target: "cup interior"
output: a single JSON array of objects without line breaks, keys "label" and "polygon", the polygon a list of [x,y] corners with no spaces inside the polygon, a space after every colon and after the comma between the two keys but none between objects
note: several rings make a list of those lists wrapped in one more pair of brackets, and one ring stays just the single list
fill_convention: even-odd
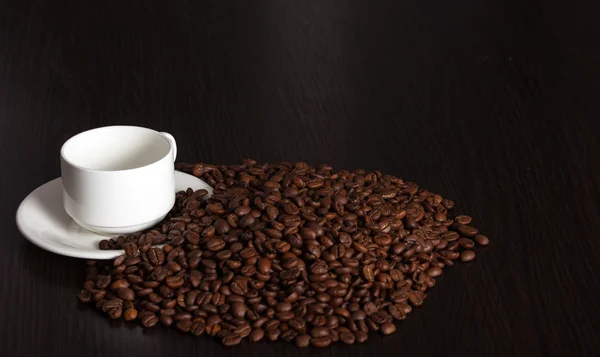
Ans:
[{"label": "cup interior", "polygon": [[90,130],[76,135],[65,142],[61,150],[61,154],[64,160],[77,167],[89,170],[108,171],[118,171],[139,168],[149,165],[162,159],[170,153],[170,144],[167,139],[154,130],[139,127],[127,126],[112,126]]}]

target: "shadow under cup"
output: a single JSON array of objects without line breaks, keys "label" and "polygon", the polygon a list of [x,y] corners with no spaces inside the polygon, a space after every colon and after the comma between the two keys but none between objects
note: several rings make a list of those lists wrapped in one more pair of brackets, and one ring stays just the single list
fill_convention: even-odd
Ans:
[{"label": "shadow under cup", "polygon": [[78,224],[87,229],[102,234],[127,234],[147,228],[161,221],[173,206],[175,200],[174,161],[176,153],[176,143],[171,135],[145,128],[128,126],[113,126],[95,129],[78,134],[67,141],[61,149],[61,169],[63,188],[63,202],[65,210]]}]

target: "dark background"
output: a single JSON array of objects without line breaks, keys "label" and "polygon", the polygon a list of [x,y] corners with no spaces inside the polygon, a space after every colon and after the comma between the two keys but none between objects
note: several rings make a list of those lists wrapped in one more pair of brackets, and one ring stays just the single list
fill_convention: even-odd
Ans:
[{"label": "dark background", "polygon": [[[133,356],[301,356],[440,356],[444,355],[511,356],[593,355],[599,352],[600,309],[597,298],[600,251],[600,141],[600,73],[598,3],[511,0],[243,1],[72,1],[0,1],[0,246],[0,356]],[[489,247],[477,249],[477,260],[446,270],[424,304],[399,325],[397,334],[386,338],[374,334],[366,345],[301,350],[285,343],[246,344],[229,349],[206,337],[196,338],[159,327],[144,332],[138,325],[112,322],[88,306],[80,307],[75,296],[83,282],[85,262],[44,252],[26,241],[15,227],[14,215],[21,200],[36,187],[59,176],[59,148],[66,139],[82,130],[113,124],[134,124],[171,132],[178,140],[180,161],[235,164],[248,157],[267,162],[306,160],[312,164],[327,163],[337,168],[377,169],[412,180],[457,202],[457,211],[474,215],[476,225],[492,239]]]}]

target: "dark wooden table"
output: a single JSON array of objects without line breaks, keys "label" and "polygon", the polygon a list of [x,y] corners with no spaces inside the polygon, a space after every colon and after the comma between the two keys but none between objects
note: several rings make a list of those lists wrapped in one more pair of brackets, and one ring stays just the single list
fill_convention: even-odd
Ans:
[{"label": "dark wooden table", "polygon": [[[598,52],[598,3],[586,7],[549,0],[261,1],[69,1],[2,1],[0,5],[0,241],[0,356],[236,356],[454,356],[532,356],[593,355],[599,353],[600,307],[593,293],[600,281],[600,162],[600,59]],[[328,163],[337,168],[377,169],[414,181],[457,202],[458,211],[473,215],[477,224],[492,240],[473,263],[455,266],[443,274],[424,305],[407,318],[392,337],[373,336],[366,345],[301,350],[284,343],[247,344],[229,349],[206,337],[196,338],[159,327],[145,332],[140,326],[110,321],[90,307],[79,305],[75,297],[83,281],[84,261],[44,252],[26,241],[15,227],[14,215],[20,201],[36,187],[59,176],[59,148],[67,138],[85,129],[112,124],[133,124],[169,131],[178,138],[180,161],[235,164],[248,157],[265,162],[305,160],[313,164]]]}]

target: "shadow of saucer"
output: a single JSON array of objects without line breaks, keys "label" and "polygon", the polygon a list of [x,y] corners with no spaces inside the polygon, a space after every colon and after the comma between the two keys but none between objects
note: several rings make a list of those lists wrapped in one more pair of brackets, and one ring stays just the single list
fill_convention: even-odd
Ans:
[{"label": "shadow of saucer", "polygon": [[75,296],[78,292],[85,278],[85,261],[80,259],[71,258],[55,254],[42,249],[28,241],[24,241],[19,252],[24,269],[29,278],[36,284],[49,284],[52,286],[58,287],[62,290],[71,290]]}]

